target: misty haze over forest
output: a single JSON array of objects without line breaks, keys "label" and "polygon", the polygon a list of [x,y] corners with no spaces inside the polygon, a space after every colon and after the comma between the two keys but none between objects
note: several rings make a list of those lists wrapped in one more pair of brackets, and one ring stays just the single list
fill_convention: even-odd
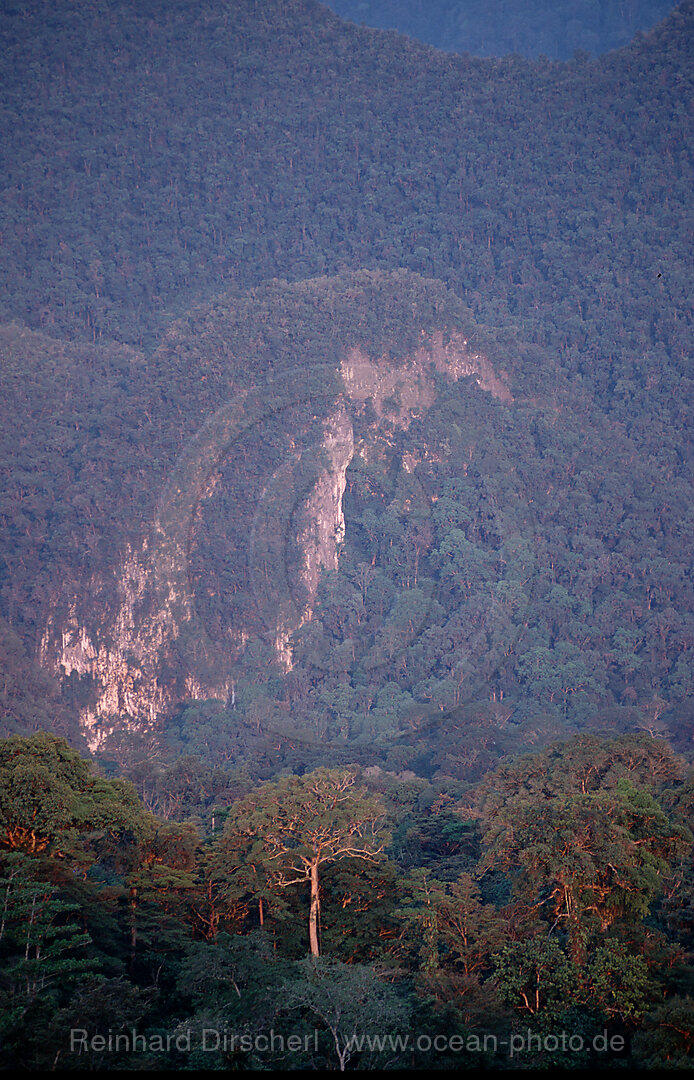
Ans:
[{"label": "misty haze over forest", "polygon": [[623,0],[197,0],[7,0],[0,11],[3,157],[0,222],[0,530],[0,1036],[8,1063],[30,1069],[691,1068],[694,1054],[693,709],[691,353],[693,5]]}]

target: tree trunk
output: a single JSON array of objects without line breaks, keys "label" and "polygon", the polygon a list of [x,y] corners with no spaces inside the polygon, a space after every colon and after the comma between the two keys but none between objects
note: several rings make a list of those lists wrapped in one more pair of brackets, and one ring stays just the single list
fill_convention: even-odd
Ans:
[{"label": "tree trunk", "polygon": [[319,892],[318,863],[314,862],[310,868],[311,898],[310,904],[309,927],[309,932],[310,948],[311,954],[315,957],[319,957],[318,926],[318,920],[320,907]]},{"label": "tree trunk", "polygon": [[131,975],[134,970],[137,947],[137,888],[133,886],[130,889],[130,969]]}]

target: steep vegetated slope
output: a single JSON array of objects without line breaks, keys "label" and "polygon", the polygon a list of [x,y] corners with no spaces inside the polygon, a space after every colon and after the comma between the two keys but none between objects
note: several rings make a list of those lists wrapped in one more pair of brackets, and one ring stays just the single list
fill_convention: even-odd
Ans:
[{"label": "steep vegetated slope", "polygon": [[8,167],[4,190],[3,290],[9,315],[63,333],[141,342],[196,296],[277,276],[295,280],[339,269],[399,265],[446,281],[487,322],[521,321],[529,336],[551,346],[563,365],[601,370],[604,392],[613,386],[627,357],[661,347],[677,355],[686,290],[686,253],[679,224],[687,206],[691,177],[687,146],[691,75],[691,5],[685,5],[637,43],[597,61],[531,64],[517,57],[486,61],[444,55],[398,36],[348,26],[317,4],[208,1],[200,5],[105,3],[89,10],[65,0],[57,6],[32,3],[4,8],[4,127],[8,134]]},{"label": "steep vegetated slope", "polygon": [[661,727],[687,701],[687,623],[683,602],[688,553],[679,531],[686,514],[686,490],[560,374],[553,375],[551,395],[522,395],[512,372],[522,370],[527,351],[492,330],[476,327],[469,310],[439,283],[406,272],[361,272],[291,284],[274,282],[242,297],[203,306],[173,325],[149,359],[122,347],[59,344],[34,331],[7,331],[4,370],[15,371],[7,401],[23,435],[18,439],[7,429],[6,457],[14,484],[5,509],[14,540],[3,591],[4,610],[48,669],[63,677],[63,694],[79,710],[95,747],[114,727],[151,725],[187,698],[222,698],[235,728],[253,727],[299,744],[303,755],[362,752],[395,765],[478,773],[492,753],[579,725]]},{"label": "steep vegetated slope", "polygon": [[347,23],[309,0],[7,0],[0,14],[3,136],[0,363],[0,724],[0,964],[0,1036],[8,1063],[30,1068],[340,1068],[691,1067],[694,973],[691,712],[694,672],[691,579],[690,336],[692,3],[629,46],[596,61],[471,60]]},{"label": "steep vegetated slope", "polygon": [[[319,5],[303,3],[97,4],[89,9],[65,2],[8,4],[3,11],[4,123],[10,150],[3,193],[5,520],[9,536],[2,593],[9,656],[19,647],[61,678],[62,705],[90,726],[158,722],[182,699],[215,697],[254,724],[280,730],[288,711],[300,739],[388,745],[400,762],[429,770],[441,718],[463,708],[461,728],[492,723],[486,741],[579,725],[679,727],[691,695],[691,628],[687,573],[688,251],[689,146],[692,4],[686,4],[629,47],[596,61],[479,60],[445,55],[406,39],[345,24]],[[31,694],[23,708],[32,726],[42,713]]]}]

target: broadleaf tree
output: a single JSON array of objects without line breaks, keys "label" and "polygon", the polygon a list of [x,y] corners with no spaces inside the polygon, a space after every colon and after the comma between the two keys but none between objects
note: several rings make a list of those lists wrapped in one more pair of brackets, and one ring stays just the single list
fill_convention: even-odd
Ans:
[{"label": "broadleaf tree", "polygon": [[244,848],[261,867],[272,886],[283,889],[295,885],[305,885],[309,891],[309,942],[311,955],[319,956],[320,879],[322,870],[329,865],[346,860],[373,862],[381,860],[388,837],[385,807],[359,783],[355,770],[321,768],[301,776],[290,776],[262,786],[256,793],[233,804],[225,829],[224,848],[227,857],[242,857]]}]

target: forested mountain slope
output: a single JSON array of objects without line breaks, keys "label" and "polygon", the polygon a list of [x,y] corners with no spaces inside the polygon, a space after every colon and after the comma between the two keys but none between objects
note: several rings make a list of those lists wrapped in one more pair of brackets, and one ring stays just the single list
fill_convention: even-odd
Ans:
[{"label": "forested mountain slope", "polygon": [[[3,122],[8,151],[3,191],[4,414],[7,550],[2,596],[9,646],[68,676],[62,691],[83,715],[158,718],[175,700],[240,692],[237,707],[273,716],[290,694],[300,729],[350,741],[407,725],[407,718],[482,701],[509,702],[514,724],[659,723],[666,713],[676,732],[691,692],[691,626],[687,574],[689,271],[691,2],[628,47],[594,61],[476,60],[442,53],[396,35],[351,26],[312,3],[98,3],[89,12],[68,0],[50,6],[33,1],[2,10]],[[203,447],[223,407],[244,394],[278,394],[277,374],[311,388],[311,367],[320,360],[317,391],[307,391],[295,446],[281,426],[242,459]],[[257,620],[258,586],[240,566],[259,557],[260,509],[310,444],[315,460],[282,532],[291,619]],[[391,392],[352,398],[345,370],[356,351],[376,370],[391,355],[408,375],[389,374]],[[477,370],[423,374],[450,335],[474,342]],[[196,612],[223,644],[177,660],[168,648]],[[193,486],[189,504],[167,503],[178,469]],[[186,522],[187,534],[159,528],[168,505]],[[509,571],[504,546],[508,527],[521,561]],[[361,565],[379,568],[370,607]],[[197,447],[208,471],[202,488],[189,456]],[[407,397],[413,378],[429,380],[422,399]],[[497,508],[524,507],[511,528]],[[258,654],[243,652],[258,634],[268,640]],[[281,666],[267,684],[268,649]],[[162,557],[175,582],[162,585]],[[42,707],[23,704],[33,724]],[[405,490],[419,484],[421,507]]]},{"label": "forested mountain slope", "polygon": [[484,322],[520,323],[529,337],[551,347],[560,363],[578,371],[587,363],[603,394],[614,388],[626,356],[644,363],[653,350],[673,363],[681,353],[688,263],[680,224],[687,212],[692,173],[687,147],[691,85],[692,5],[686,4],[637,43],[597,61],[532,64],[517,57],[487,61],[443,55],[404,38],[350,26],[315,4],[206,1],[202,5],[105,3],[85,22],[80,4],[35,2],[2,12],[4,111],[8,163],[3,193],[3,292],[8,315],[61,334],[142,342],[197,297],[279,276],[295,280],[343,268],[402,266],[443,280],[461,294]]},{"label": "forested mountain slope", "polygon": [[692,615],[691,330],[692,55],[694,4],[686,2],[645,35],[597,60],[481,59],[445,54],[394,33],[352,26],[311,0],[7,0],[0,13],[0,99],[4,160],[0,190],[0,956],[0,1036],[7,1063],[27,1068],[260,1069],[691,1067],[694,1050],[694,881],[692,871],[694,624]]},{"label": "forested mountain slope", "polygon": [[[34,331],[7,330],[3,346],[7,409],[22,435],[7,427],[4,455],[11,481],[4,510],[9,538],[2,610],[47,667],[68,676],[62,691],[93,727],[151,722],[188,697],[234,697],[234,718],[283,732],[290,703],[294,737],[385,755],[429,770],[439,731],[468,738],[475,724],[487,725],[482,747],[506,730],[532,743],[538,730],[597,723],[605,728],[662,725],[664,713],[677,736],[690,690],[687,488],[666,455],[644,455],[627,431],[557,372],[545,394],[510,393],[506,358],[520,371],[528,353],[491,328],[477,327],[469,310],[439,283],[404,272],[361,272],[291,284],[275,282],[235,299],[223,298],[176,323],[149,359],[122,346],[57,343]],[[399,730],[407,747],[391,751]],[[454,757],[445,768],[468,769]]]}]

